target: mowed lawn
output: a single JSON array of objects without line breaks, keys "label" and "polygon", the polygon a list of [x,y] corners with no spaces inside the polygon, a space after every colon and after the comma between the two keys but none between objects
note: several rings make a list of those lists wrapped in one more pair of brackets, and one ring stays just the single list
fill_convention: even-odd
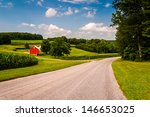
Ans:
[{"label": "mowed lawn", "polygon": [[127,99],[134,100],[150,100],[150,61],[148,62],[138,62],[124,61],[120,59],[116,61],[112,64],[115,75],[120,86],[122,90],[127,98]]}]

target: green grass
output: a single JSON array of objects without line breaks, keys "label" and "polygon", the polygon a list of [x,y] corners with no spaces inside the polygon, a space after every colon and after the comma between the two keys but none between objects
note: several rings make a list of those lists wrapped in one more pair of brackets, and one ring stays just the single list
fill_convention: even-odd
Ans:
[{"label": "green grass", "polygon": [[36,44],[34,45],[38,44],[41,44],[42,42],[42,40],[11,40],[11,44],[14,45],[24,45],[25,43],[32,44]]},{"label": "green grass", "polygon": [[[31,75],[45,72],[52,71],[56,70],[61,69],[75,65],[87,62],[89,62],[89,59],[92,59],[92,57],[97,59],[97,58],[101,59],[105,57],[115,56],[119,54],[100,54],[89,52],[72,47],[71,55],[63,57],[60,59],[57,58],[57,59],[49,55],[44,55],[43,53],[39,56],[37,56],[38,60],[39,60],[39,64],[37,65],[32,66],[28,67],[13,69],[4,70],[0,71],[0,81],[2,81],[17,78],[19,77]],[[29,50],[25,49],[20,49],[16,51],[13,50],[16,48],[24,48],[24,45],[0,45],[0,53],[8,53],[25,54],[29,54]],[[23,40],[18,40],[20,41],[19,43]],[[67,60],[62,60],[64,59],[69,59]],[[88,60],[85,60],[86,59]]]},{"label": "green grass", "polygon": [[150,100],[150,62],[138,62],[124,61],[120,59],[116,61],[112,64],[115,75],[120,86],[122,90],[127,98],[127,99],[134,100]]},{"label": "green grass", "polygon": [[71,52],[71,54],[67,56],[61,57],[62,59],[69,60],[82,60],[97,59],[106,58],[110,57],[114,57],[118,56],[118,53],[110,53],[100,54],[92,52],[85,51],[80,49],[78,49],[74,47],[70,48],[72,49]]},{"label": "green grass", "polygon": [[0,71],[0,81],[8,80],[20,77],[36,74],[42,73],[50,71],[52,71],[56,70],[61,69],[75,65],[87,62],[89,61],[82,61],[84,60],[80,61],[76,60],[77,61],[73,61],[69,60],[71,61],[52,59],[39,59],[39,63],[40,64],[29,67],[20,68],[14,69],[4,70]]}]

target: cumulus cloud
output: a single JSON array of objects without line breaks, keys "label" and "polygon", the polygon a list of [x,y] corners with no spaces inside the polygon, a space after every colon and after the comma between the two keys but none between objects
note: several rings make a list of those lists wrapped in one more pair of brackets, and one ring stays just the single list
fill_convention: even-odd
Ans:
[{"label": "cumulus cloud", "polygon": [[107,3],[103,6],[105,6],[107,8],[111,6],[113,4]]},{"label": "cumulus cloud", "polygon": [[89,23],[81,27],[79,32],[78,32],[81,37],[85,38],[87,36],[89,38],[97,38],[110,39],[114,39],[115,37],[116,31],[116,27],[112,27],[106,26],[102,23]]},{"label": "cumulus cloud", "polygon": [[52,24],[47,25],[49,24],[40,24],[38,25],[26,23],[22,23],[19,27],[32,28],[34,29],[34,32],[37,32],[41,34],[45,37],[47,38],[48,37],[53,37],[62,36],[66,36],[72,33],[70,30],[67,30],[65,29]]},{"label": "cumulus cloud", "polygon": [[57,11],[53,8],[50,8],[46,11],[45,16],[49,18],[52,17],[56,16],[57,15]]},{"label": "cumulus cloud", "polygon": [[103,33],[106,32],[116,32],[116,29],[113,27],[106,26],[102,23],[89,23],[84,26],[80,28],[80,30],[87,31],[101,32]]},{"label": "cumulus cloud", "polygon": [[52,24],[49,25],[45,24],[40,24],[39,26],[38,24],[38,28],[42,31],[40,32],[43,32],[44,36],[47,37],[51,37],[62,36],[66,36],[72,32],[69,30],[64,29]]},{"label": "cumulus cloud", "polygon": [[0,7],[3,8],[12,8],[14,6],[12,2],[8,2],[6,3],[0,2]]},{"label": "cumulus cloud", "polygon": [[31,23],[22,23],[19,27],[21,31],[21,29],[26,30],[30,30],[30,32],[38,33],[43,35],[44,37],[45,38],[52,37],[65,36],[71,38],[81,38],[90,39],[94,38],[101,39],[111,39],[109,40],[115,39],[116,29],[117,28],[113,27],[106,26],[102,23],[89,23],[81,27],[77,30],[72,31],[68,29],[65,29],[56,25],[52,24],[40,24],[36,25]]},{"label": "cumulus cloud", "polygon": [[95,3],[99,1],[97,0],[58,0],[58,1],[71,3],[75,4],[82,3]]}]

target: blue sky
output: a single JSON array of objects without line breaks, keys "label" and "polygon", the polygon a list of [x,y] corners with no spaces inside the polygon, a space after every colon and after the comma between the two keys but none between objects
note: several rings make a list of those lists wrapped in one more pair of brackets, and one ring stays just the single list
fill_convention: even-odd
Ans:
[{"label": "blue sky", "polygon": [[111,21],[111,17],[114,10],[112,7],[112,0],[0,0],[0,32],[24,32],[37,33],[41,34],[46,38],[48,37],[65,36],[73,38],[73,37],[80,38],[85,38],[89,39],[93,38],[114,39],[115,37],[116,30],[114,27],[110,27]]}]

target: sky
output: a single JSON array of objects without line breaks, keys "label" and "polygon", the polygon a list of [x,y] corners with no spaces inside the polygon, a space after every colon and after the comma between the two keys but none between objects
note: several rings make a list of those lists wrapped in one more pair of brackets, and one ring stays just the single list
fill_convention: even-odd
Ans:
[{"label": "sky", "polygon": [[111,23],[112,24],[111,20],[112,14],[115,11],[112,7],[112,1],[114,0],[0,0],[0,32],[22,32],[37,33],[43,35],[44,38],[52,37],[65,36],[69,38],[73,38],[98,39],[102,39],[111,40],[115,39],[116,28],[114,27],[110,27]]}]

